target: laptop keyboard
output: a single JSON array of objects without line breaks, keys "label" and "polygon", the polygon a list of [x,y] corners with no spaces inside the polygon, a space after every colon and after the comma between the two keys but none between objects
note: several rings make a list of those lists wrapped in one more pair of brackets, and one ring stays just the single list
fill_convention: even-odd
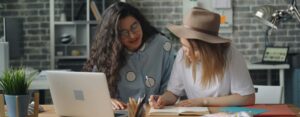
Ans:
[{"label": "laptop keyboard", "polygon": [[126,110],[115,110],[114,112],[114,116],[117,117],[128,117],[128,111]]}]

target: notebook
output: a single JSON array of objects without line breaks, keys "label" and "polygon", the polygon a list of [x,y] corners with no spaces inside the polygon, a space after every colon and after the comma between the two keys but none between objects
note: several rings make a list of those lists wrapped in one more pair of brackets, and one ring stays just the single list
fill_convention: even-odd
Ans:
[{"label": "notebook", "polygon": [[182,107],[170,106],[166,106],[162,109],[155,109],[151,107],[149,111],[149,115],[173,115],[190,116],[198,116],[202,115],[209,114],[209,111],[207,107]]},{"label": "notebook", "polygon": [[112,107],[111,101],[105,74],[103,73],[80,72],[60,71],[47,71],[47,76],[49,83],[50,91],[54,106],[56,113],[60,116],[67,116],[94,117],[98,116],[109,117],[114,117],[114,113]]},{"label": "notebook", "polygon": [[287,57],[289,48],[287,47],[281,47],[269,46],[265,48],[263,56],[262,61],[255,64],[285,64],[286,62]]}]

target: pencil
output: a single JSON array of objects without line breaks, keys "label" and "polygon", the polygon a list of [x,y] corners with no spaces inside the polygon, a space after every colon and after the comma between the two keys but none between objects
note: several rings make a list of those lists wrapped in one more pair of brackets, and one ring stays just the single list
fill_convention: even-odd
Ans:
[{"label": "pencil", "polygon": [[135,99],[133,98],[132,98],[134,110],[138,109],[137,108],[137,103]]},{"label": "pencil", "polygon": [[127,103],[128,109],[128,117],[133,117],[132,107],[130,103]]},{"label": "pencil", "polygon": [[135,113],[135,111],[136,110],[134,98],[130,97],[129,98],[130,105],[131,109],[131,113],[133,117]]}]

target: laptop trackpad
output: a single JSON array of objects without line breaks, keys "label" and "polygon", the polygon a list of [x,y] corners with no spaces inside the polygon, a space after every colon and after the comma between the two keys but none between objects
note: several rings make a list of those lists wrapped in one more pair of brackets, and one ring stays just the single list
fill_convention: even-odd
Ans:
[{"label": "laptop trackpad", "polygon": [[115,110],[114,113],[115,117],[128,117],[128,111],[126,110]]}]

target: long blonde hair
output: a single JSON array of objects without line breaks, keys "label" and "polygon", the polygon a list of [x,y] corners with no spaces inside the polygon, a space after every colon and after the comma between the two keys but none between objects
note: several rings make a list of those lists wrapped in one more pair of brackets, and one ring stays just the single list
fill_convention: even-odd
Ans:
[{"label": "long blonde hair", "polygon": [[206,88],[212,86],[212,84],[216,83],[217,79],[219,80],[217,81],[222,81],[224,76],[225,69],[227,64],[227,53],[229,46],[230,48],[230,43],[227,43],[213,44],[198,40],[194,39],[187,39],[191,46],[190,51],[192,51],[194,55],[196,60],[192,61],[188,61],[190,60],[185,58],[187,65],[192,67],[194,82],[196,77],[196,67],[199,62],[203,63],[202,64],[202,78],[200,83],[203,88]]}]

